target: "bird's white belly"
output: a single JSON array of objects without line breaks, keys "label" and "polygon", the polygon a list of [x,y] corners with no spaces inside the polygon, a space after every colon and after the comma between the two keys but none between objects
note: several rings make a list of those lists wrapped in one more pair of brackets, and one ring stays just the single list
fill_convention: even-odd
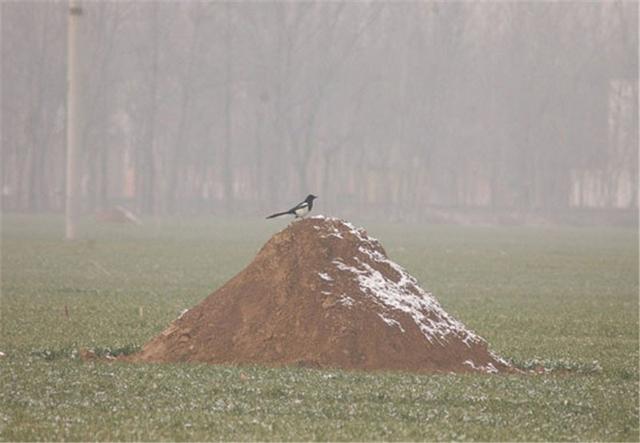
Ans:
[{"label": "bird's white belly", "polygon": [[308,206],[303,206],[305,207],[299,208],[294,211],[297,217],[302,217],[310,212]]}]

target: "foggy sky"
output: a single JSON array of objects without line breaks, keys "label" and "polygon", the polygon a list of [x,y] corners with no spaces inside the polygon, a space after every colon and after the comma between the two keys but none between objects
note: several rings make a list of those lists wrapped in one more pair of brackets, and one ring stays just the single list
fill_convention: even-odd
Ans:
[{"label": "foggy sky", "polygon": [[[348,216],[354,212],[396,220],[420,219],[454,221],[477,214],[496,222],[513,217],[542,217],[579,210],[635,213],[638,202],[638,3],[632,2],[401,2],[242,2],[83,2],[79,28],[80,190],[84,215],[120,204],[142,214],[245,214],[256,216],[286,208],[311,193],[321,196],[317,203],[323,212]],[[66,133],[68,4],[63,2],[2,2],[2,206],[5,211],[60,212],[64,210]]]}]

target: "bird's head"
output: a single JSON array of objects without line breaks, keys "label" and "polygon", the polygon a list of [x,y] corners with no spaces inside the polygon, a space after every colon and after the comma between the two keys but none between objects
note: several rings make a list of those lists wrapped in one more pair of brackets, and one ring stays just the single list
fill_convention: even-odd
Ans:
[{"label": "bird's head", "polygon": [[311,202],[315,199],[318,198],[318,197],[312,194],[310,194],[306,197],[305,201],[310,202]]}]

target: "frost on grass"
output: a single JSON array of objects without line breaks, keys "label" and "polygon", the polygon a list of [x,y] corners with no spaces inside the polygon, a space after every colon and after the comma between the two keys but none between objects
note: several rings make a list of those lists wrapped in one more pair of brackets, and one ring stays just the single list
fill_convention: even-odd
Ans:
[{"label": "frost on grass", "polygon": [[564,371],[573,372],[579,374],[591,374],[603,372],[603,368],[598,360],[594,360],[590,362],[584,362],[574,361],[562,358],[558,359],[543,359],[535,357],[534,358],[522,361],[515,360],[510,362],[514,366],[526,371],[548,373],[556,371]]},{"label": "frost on grass", "polygon": [[472,369],[481,371],[489,373],[497,373],[498,371],[492,363],[488,363],[487,365],[477,365],[471,360],[467,360],[462,363],[464,364],[472,368]]}]

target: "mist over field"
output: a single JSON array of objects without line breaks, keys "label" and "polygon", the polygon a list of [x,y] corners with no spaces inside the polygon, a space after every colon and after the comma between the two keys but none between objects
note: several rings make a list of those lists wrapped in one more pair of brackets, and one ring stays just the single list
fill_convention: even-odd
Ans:
[{"label": "mist over field", "polygon": [[4,212],[65,212],[87,216],[121,206],[141,217],[204,214],[259,217],[291,207],[310,192],[319,196],[316,213],[391,221],[423,221],[463,223],[597,223],[637,225],[638,183],[638,2],[24,2],[14,1],[1,3],[2,71],[2,208]]}]

